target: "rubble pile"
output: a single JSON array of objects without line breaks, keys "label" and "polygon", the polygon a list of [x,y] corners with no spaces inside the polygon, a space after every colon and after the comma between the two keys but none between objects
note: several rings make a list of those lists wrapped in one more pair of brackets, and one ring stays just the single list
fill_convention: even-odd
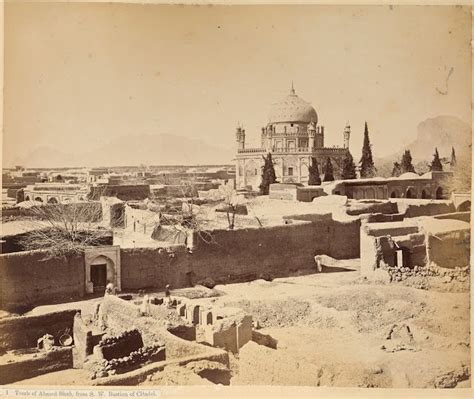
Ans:
[{"label": "rubble pile", "polygon": [[148,363],[156,361],[165,360],[165,351],[164,346],[156,345],[154,346],[145,346],[137,350],[133,351],[127,356],[119,358],[115,358],[108,360],[104,359],[99,362],[91,377],[92,379],[105,377],[126,372]]},{"label": "rubble pile", "polygon": [[402,267],[388,267],[387,270],[389,274],[391,282],[397,282],[405,280],[410,277],[441,277],[444,283],[448,283],[453,281],[464,282],[469,281],[469,266],[463,267],[457,267],[454,269],[448,269],[439,267],[435,265],[429,265],[424,267],[420,266],[414,266],[414,268]]}]

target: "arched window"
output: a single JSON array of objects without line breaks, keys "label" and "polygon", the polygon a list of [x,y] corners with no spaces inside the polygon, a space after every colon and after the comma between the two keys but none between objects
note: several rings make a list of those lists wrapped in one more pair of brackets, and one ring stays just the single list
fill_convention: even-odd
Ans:
[{"label": "arched window", "polygon": [[392,191],[390,195],[390,198],[397,198],[397,193],[394,191]]},{"label": "arched window", "polygon": [[429,192],[428,192],[424,189],[423,189],[421,194],[421,198],[424,199],[429,199],[430,197]]},{"label": "arched window", "polygon": [[42,202],[43,202],[43,199],[41,197],[37,197],[36,196],[35,201]]},{"label": "arched window", "polygon": [[58,200],[54,197],[52,197],[48,199],[48,203],[51,204],[57,204],[58,202]]}]

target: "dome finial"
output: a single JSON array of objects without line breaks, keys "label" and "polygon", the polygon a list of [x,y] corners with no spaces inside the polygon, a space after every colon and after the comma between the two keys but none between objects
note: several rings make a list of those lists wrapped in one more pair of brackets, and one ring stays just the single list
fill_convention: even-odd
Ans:
[{"label": "dome finial", "polygon": [[290,94],[294,94],[293,95],[295,94],[294,84],[292,79],[291,86]]}]

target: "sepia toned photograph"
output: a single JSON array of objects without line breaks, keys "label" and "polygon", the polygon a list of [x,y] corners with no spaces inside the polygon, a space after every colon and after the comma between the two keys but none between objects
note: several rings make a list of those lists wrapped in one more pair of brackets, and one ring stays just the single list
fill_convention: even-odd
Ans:
[{"label": "sepia toned photograph", "polygon": [[3,2],[3,57],[2,207],[0,233],[0,397],[164,397],[164,390],[176,387],[217,389],[223,397],[228,390],[243,386],[249,392],[266,387],[309,389],[314,396],[333,388],[400,389],[461,394],[471,392],[470,278],[472,134],[472,11],[470,6],[430,5],[229,4],[187,5],[130,2],[8,1]]}]

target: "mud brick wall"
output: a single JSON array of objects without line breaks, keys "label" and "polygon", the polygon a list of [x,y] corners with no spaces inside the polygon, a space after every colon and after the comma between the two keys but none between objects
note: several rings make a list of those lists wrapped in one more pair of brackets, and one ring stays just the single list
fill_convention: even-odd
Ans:
[{"label": "mud brick wall", "polygon": [[437,233],[436,236],[429,235],[428,240],[428,260],[434,263],[440,267],[447,268],[464,267],[470,264],[470,231],[466,229],[467,230],[444,233]]},{"label": "mud brick wall", "polygon": [[79,310],[67,310],[35,316],[9,317],[0,319],[0,349],[11,350],[11,349],[32,348],[37,346],[37,340],[46,334],[50,334],[54,336],[56,345],[58,343],[59,335],[66,329],[70,329],[71,333],[73,331],[74,317]]},{"label": "mud brick wall", "polygon": [[75,256],[56,258],[45,261],[45,254],[39,250],[0,255],[0,308],[19,312],[35,305],[78,299],[83,296],[85,289],[85,271],[83,256]]},{"label": "mud brick wall", "polygon": [[414,204],[408,203],[398,202],[398,207],[401,213],[405,213],[405,217],[409,218],[413,217],[424,216],[432,216],[440,214],[444,214],[448,213],[455,212],[455,208],[453,203],[448,201],[439,201],[437,202],[430,202],[418,204]]},{"label": "mud brick wall", "polygon": [[0,365],[0,385],[7,384],[44,374],[66,369],[73,368],[73,363],[72,348],[56,348],[55,350],[45,353],[40,354],[37,358],[31,358],[14,362],[12,363]]},{"label": "mud brick wall", "polygon": [[192,254],[187,253],[183,247],[175,247],[173,256],[166,252],[151,248],[121,249],[122,289],[135,290],[145,288],[154,288],[163,289],[167,283],[176,288],[189,286],[207,277],[211,277],[217,283],[226,283],[248,281],[259,278],[262,274],[267,273],[274,277],[284,277],[295,272],[315,271],[314,255],[325,254],[337,258],[355,258],[359,256],[360,221],[338,222],[328,216],[312,222],[294,223],[280,226],[261,228],[252,228],[232,231],[224,230],[216,230],[212,232],[214,243],[206,244],[197,237],[193,238],[196,245]]}]

